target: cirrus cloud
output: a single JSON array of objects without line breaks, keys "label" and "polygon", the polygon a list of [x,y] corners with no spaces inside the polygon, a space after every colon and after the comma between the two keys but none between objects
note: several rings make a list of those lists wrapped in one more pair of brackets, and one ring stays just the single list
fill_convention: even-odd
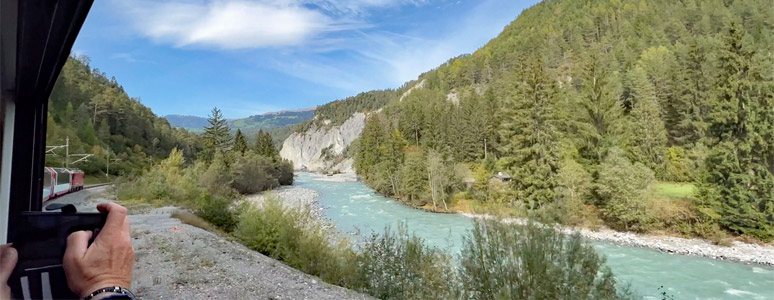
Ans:
[{"label": "cirrus cloud", "polygon": [[294,46],[318,43],[325,44],[324,40],[329,34],[367,28],[368,24],[357,19],[366,14],[369,8],[411,4],[418,5],[428,0],[233,0],[174,0],[165,2],[150,0],[113,0],[115,4],[140,34],[156,42],[170,44],[176,47],[198,47],[224,49],[252,49],[273,47]]},{"label": "cirrus cloud", "polygon": [[297,1],[181,1],[163,2],[139,0],[118,1],[133,26],[143,35],[157,42],[172,44],[176,47],[199,47],[229,49],[242,49],[300,45],[327,33],[347,30],[363,27],[359,23],[342,19],[335,19],[318,10],[309,7]]}]

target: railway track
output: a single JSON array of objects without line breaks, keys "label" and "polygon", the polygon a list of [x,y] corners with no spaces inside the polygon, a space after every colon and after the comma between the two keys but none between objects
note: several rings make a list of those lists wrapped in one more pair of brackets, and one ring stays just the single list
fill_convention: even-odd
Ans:
[{"label": "railway track", "polygon": [[83,189],[89,189],[103,186],[112,185],[115,183],[100,183],[98,184],[84,185]]}]

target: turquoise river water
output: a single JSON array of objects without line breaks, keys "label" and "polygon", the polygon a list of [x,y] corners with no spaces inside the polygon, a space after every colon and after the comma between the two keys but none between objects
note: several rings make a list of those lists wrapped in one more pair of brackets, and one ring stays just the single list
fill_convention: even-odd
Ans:
[{"label": "turquoise river water", "polygon": [[[674,255],[641,248],[620,246],[607,243],[593,243],[598,252],[606,256],[609,265],[619,281],[629,285],[635,293],[647,299],[660,299],[658,288],[663,285],[675,299],[774,299],[774,268],[715,260],[690,256]],[[459,253],[462,242],[462,235],[472,227],[472,220],[457,214],[437,214],[410,208],[395,201],[379,195],[361,182],[332,182],[316,180],[314,176],[302,172],[296,179],[296,185],[312,189],[319,193],[325,216],[335,223],[338,229],[346,232],[367,234],[373,231],[381,232],[387,224],[395,228],[399,222],[404,222],[410,231],[423,238],[430,244],[455,254]]]}]

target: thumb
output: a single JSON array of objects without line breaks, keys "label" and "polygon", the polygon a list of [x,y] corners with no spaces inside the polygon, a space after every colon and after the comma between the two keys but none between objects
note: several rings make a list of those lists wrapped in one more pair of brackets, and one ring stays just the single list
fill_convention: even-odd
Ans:
[{"label": "thumb", "polygon": [[90,231],[78,231],[74,232],[68,236],[66,250],[64,256],[64,261],[73,260],[73,259],[78,260],[84,256],[88,248],[88,242],[91,238],[93,233]]},{"label": "thumb", "polygon": [[18,254],[15,248],[14,248],[9,245],[0,246],[0,284],[3,284],[7,282],[9,278],[17,263],[18,258]]}]

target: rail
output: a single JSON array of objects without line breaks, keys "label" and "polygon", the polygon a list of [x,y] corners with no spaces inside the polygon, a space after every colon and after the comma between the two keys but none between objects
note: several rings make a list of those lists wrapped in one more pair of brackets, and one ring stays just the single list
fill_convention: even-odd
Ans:
[{"label": "rail", "polygon": [[83,189],[89,189],[104,186],[111,185],[115,184],[111,182],[109,183],[103,183],[87,185],[84,185]]}]

